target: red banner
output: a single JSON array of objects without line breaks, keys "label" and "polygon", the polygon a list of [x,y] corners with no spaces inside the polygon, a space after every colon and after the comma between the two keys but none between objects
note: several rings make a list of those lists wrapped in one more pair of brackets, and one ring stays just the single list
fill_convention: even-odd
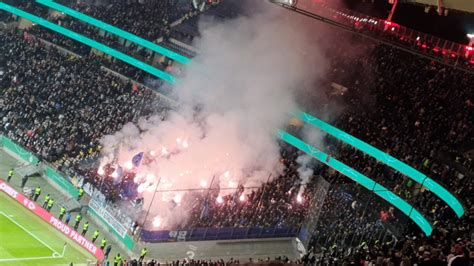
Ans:
[{"label": "red banner", "polygon": [[65,224],[49,213],[39,205],[22,194],[18,192],[13,188],[7,184],[4,180],[0,179],[0,191],[2,191],[17,201],[32,212],[54,227],[60,232],[65,235],[72,240],[82,247],[94,256],[100,261],[102,261],[104,257],[103,251],[93,244],[93,243],[82,236],[76,231],[71,228]]}]

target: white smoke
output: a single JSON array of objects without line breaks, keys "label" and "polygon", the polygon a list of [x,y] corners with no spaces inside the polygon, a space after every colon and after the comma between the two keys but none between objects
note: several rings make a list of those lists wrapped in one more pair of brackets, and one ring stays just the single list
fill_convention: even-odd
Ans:
[{"label": "white smoke", "polygon": [[[314,168],[317,164],[316,160],[310,156],[306,154],[302,154],[297,157],[296,162],[298,165],[297,171],[300,178],[300,187],[297,195],[301,195],[304,191],[307,185],[313,177],[314,172]],[[302,129],[302,139],[307,143],[320,150],[324,150],[322,146],[323,146],[323,139],[325,135],[322,131],[310,125],[305,124]]]},{"label": "white smoke", "polygon": [[310,165],[310,162],[313,160],[312,157],[306,154],[303,154],[297,157],[296,163],[299,165],[297,171],[301,180],[300,184],[302,185],[300,186],[305,186],[310,180],[312,176],[314,171]]},{"label": "white smoke", "polygon": [[[325,63],[311,37],[317,30],[309,30],[308,25],[314,29],[314,23],[270,4],[263,3],[265,12],[217,24],[209,20],[201,25],[201,38],[194,44],[200,52],[174,89],[174,93],[180,104],[180,108],[169,112],[164,121],[156,116],[141,120],[138,125],[126,124],[123,129],[113,135],[104,137],[102,142],[104,158],[102,164],[114,162],[122,166],[128,165],[135,154],[145,152],[148,161],[139,167],[136,181],[148,207],[157,181],[159,193],[153,203],[152,214],[161,214],[155,221],[155,225],[166,226],[179,223],[184,219],[183,211],[179,211],[181,199],[186,196],[184,191],[162,191],[167,190],[182,190],[209,187],[212,182],[222,188],[236,188],[238,184],[248,187],[258,186],[265,182],[270,174],[278,176],[282,168],[276,130],[288,124],[289,113],[297,108],[295,97],[297,87],[309,81],[313,82],[324,73]],[[234,191],[221,189],[220,196]],[[305,170],[301,175],[305,177],[310,173]]]}]

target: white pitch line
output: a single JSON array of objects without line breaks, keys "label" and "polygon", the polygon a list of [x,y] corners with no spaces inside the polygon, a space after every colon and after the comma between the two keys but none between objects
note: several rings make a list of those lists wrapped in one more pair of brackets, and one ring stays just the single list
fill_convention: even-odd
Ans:
[{"label": "white pitch line", "polygon": [[21,228],[30,235],[40,242],[45,246],[55,253],[57,254],[61,254],[55,250],[39,238],[36,236],[31,232],[24,227],[13,219],[9,217],[3,212],[0,211],[0,215],[1,214],[7,218]]},{"label": "white pitch line", "polygon": [[49,257],[36,257],[18,258],[12,258],[0,259],[0,262],[19,261],[32,260],[52,259],[55,259],[62,258],[62,256],[57,257],[51,256]]}]

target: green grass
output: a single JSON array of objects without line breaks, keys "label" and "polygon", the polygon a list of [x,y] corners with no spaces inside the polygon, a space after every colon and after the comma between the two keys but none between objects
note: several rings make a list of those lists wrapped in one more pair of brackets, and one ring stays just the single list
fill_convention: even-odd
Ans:
[{"label": "green grass", "polygon": [[[2,230],[2,238],[8,241],[4,241],[0,247],[0,259],[20,258],[24,258],[25,255],[36,257],[46,257],[51,256],[55,251],[49,248],[41,242],[41,240],[36,239],[34,234],[24,229],[15,223],[13,218],[9,217],[5,213],[0,213],[0,228],[4,228],[8,230]],[[22,241],[9,241],[7,240],[17,239]]]},{"label": "green grass", "polygon": [[[84,265],[95,262],[95,258],[73,242],[38,217],[0,191],[0,265],[68,265],[72,262],[76,265]],[[65,242],[67,243],[64,255],[62,255]]]}]

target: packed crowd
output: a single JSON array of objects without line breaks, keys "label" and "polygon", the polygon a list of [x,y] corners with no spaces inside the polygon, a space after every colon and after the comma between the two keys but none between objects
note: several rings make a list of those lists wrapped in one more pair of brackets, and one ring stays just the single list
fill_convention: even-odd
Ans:
[{"label": "packed crowd", "polygon": [[[84,77],[77,76],[73,79],[64,73],[74,75],[81,66],[93,68],[82,60],[66,56],[53,49],[47,50],[34,40],[30,40],[31,43],[19,43],[25,39],[16,35],[9,34],[2,36],[5,44],[13,46],[8,58],[12,66],[5,79],[10,87],[3,96],[4,102],[12,103],[1,110],[5,113],[2,125],[8,136],[23,144],[49,161],[57,161],[66,156],[70,158],[83,158],[81,155],[94,153],[98,138],[117,129],[111,126],[121,125],[137,116],[121,116],[114,119],[125,119],[117,121],[110,117],[113,112],[131,112],[132,105],[139,101],[140,97],[147,96],[146,91],[135,92],[131,84],[124,84],[107,74],[105,78],[97,75],[104,72],[88,71]],[[296,194],[299,186],[294,157],[297,153],[289,153],[284,156],[283,162],[287,166],[284,174],[265,186],[245,196],[245,201],[237,200],[243,191],[236,195],[223,198],[221,204],[215,200],[209,200],[209,213],[203,216],[200,208],[193,209],[193,216],[201,219],[190,219],[195,222],[187,226],[215,226],[219,227],[230,226],[257,226],[298,227],[303,220],[307,199],[300,203],[296,203]],[[127,182],[122,182],[119,187],[113,179],[103,179],[92,172],[87,173],[76,171],[84,176],[93,177],[85,181],[98,186],[110,201],[121,199]],[[50,79],[44,76],[47,71],[58,72],[57,76],[50,80],[54,85],[46,97],[37,89],[39,80]],[[89,129],[96,129],[101,117],[109,118],[111,123],[101,123],[100,131],[84,132],[75,125],[66,125],[66,121],[72,121],[64,117],[77,121],[84,117],[80,124],[87,125]],[[18,92],[30,89],[32,98],[47,102],[38,106],[50,106],[46,113],[42,113],[42,109],[35,108],[34,99],[25,102],[19,99],[22,95]],[[36,62],[41,60],[48,54],[51,61],[48,68],[43,69],[41,64],[28,72],[22,68],[31,65],[37,66]],[[90,92],[86,90],[72,90],[76,86],[92,86],[93,82],[98,90]],[[15,111],[14,107],[33,102],[33,107]],[[23,64],[17,61],[20,53],[30,60]],[[102,82],[110,82],[117,91],[105,87]],[[239,212],[232,211],[232,205],[238,205]],[[24,120],[25,117],[35,117],[35,121]],[[78,97],[85,100],[71,101],[72,97]],[[27,77],[19,76],[15,73],[26,73]],[[63,66],[58,65],[59,60],[66,62]],[[145,108],[141,116],[151,109]],[[50,133],[60,137],[52,139]],[[201,196],[199,206],[203,206],[203,200]],[[81,110],[78,114],[71,110]],[[302,197],[311,198],[303,193]],[[63,147],[65,150],[56,150]],[[126,101],[131,97],[131,102]]]},{"label": "packed crowd", "polygon": [[[345,131],[389,153],[433,178],[456,194],[463,202],[466,209],[465,217],[453,221],[454,213],[442,201],[427,190],[400,174],[392,171],[349,146],[327,138],[332,147],[331,153],[361,172],[394,191],[414,205],[419,210],[435,225],[434,234],[429,238],[418,235],[412,225],[406,228],[394,249],[384,248],[379,243],[351,256],[341,253],[332,258],[360,260],[368,257],[381,262],[426,264],[445,263],[450,257],[459,256],[469,257],[468,251],[472,251],[472,239],[473,209],[472,205],[473,185],[472,178],[473,168],[472,157],[466,152],[473,148],[472,119],[474,107],[472,90],[467,89],[474,80],[474,76],[421,58],[415,58],[410,54],[387,46],[377,45],[372,48],[366,57],[351,56],[350,51],[338,50],[339,57],[333,60],[333,71],[331,79],[349,88],[343,97],[349,107],[343,111],[334,124]],[[401,216],[395,212],[388,211],[388,217],[396,219]],[[338,228],[345,231],[347,226],[343,225]]]},{"label": "packed crowd", "polygon": [[[316,261],[359,263],[365,261],[390,265],[405,264],[444,265],[454,257],[463,266],[473,250],[471,239],[474,212],[472,202],[473,188],[471,175],[473,171],[472,158],[465,152],[473,148],[473,96],[469,86],[474,83],[474,76],[400,51],[388,46],[369,44],[374,46],[368,56],[354,57],[344,56],[344,50],[338,51],[338,57],[332,58],[333,70],[329,78],[350,88],[343,98],[350,107],[345,109],[334,124],[345,131],[397,157],[437,180],[456,194],[464,203],[466,214],[462,219],[453,219],[453,212],[429,192],[413,184],[406,178],[369,159],[361,153],[345,145],[329,140],[331,154],[406,198],[428,217],[435,229],[431,237],[423,237],[417,229],[409,222],[397,239],[384,242],[368,241],[362,237],[381,224],[380,210],[387,212],[388,220],[401,221],[401,214],[385,205],[357,206],[364,193],[356,188],[347,189],[352,198],[343,197],[339,188],[331,188],[324,203],[316,236],[312,243],[322,258],[308,256],[302,259],[305,263]],[[18,33],[0,33],[1,55],[7,59],[8,69],[1,81],[0,116],[0,129],[3,134],[27,147],[48,161],[54,162],[67,157],[72,165],[86,154],[92,155],[97,151],[98,141],[103,135],[114,132],[127,122],[136,122],[139,117],[156,112],[157,96],[150,91],[121,80],[101,69],[95,57],[74,58]],[[297,153],[283,151],[282,162],[286,167],[284,174],[248,194],[241,188],[236,195],[210,200],[205,195],[197,198],[198,206],[207,206],[206,216],[200,207],[195,209],[189,226],[215,227],[274,226],[299,226],[303,222],[307,199],[311,198],[311,189],[306,190],[301,203],[295,203],[296,192],[299,187],[295,161]],[[343,176],[319,166],[314,172],[334,184],[346,183]],[[348,243],[357,244],[357,248],[349,249],[343,248]],[[242,195],[245,200],[238,202]]]},{"label": "packed crowd", "polygon": [[[165,2],[159,1],[152,4],[145,4],[134,3],[128,4],[116,3],[111,6],[94,6],[79,4],[70,7],[86,12],[93,12],[91,15],[110,23],[114,26],[114,23],[107,20],[111,18],[115,21],[120,17],[120,19],[129,18],[130,28],[134,28],[140,26],[139,31],[146,30],[146,34],[151,34],[154,36],[142,36],[142,37],[151,41],[155,41],[158,37],[163,37],[166,39],[170,32],[170,27],[167,14],[172,14],[171,17],[174,20],[186,14],[192,14],[189,2],[182,3],[176,2]],[[42,5],[32,2],[12,1],[11,4],[36,15],[45,18],[54,23],[97,41],[151,65],[161,70],[165,70],[172,62],[149,50],[141,47],[133,43],[124,42],[115,35],[101,31],[97,28],[81,21],[60,13],[47,13],[48,8]],[[119,60],[111,59],[95,51],[92,53],[90,47],[56,32],[38,25],[34,25],[26,31],[33,36],[42,39],[60,46],[80,56],[95,56],[100,63],[110,69],[140,82],[144,82],[147,80],[156,80],[156,78],[145,72]],[[144,16],[138,16],[133,20],[134,14],[130,14],[126,12],[118,13],[114,9],[118,7],[121,11],[123,9],[132,10],[138,13],[153,13],[153,18],[158,20],[163,19],[161,24],[152,24],[143,20]],[[5,22],[10,21],[14,18],[5,11],[0,14],[5,17]],[[178,45],[165,41],[171,49],[183,50]],[[130,31],[140,36],[134,29]],[[120,27],[127,29],[121,22]],[[158,80],[153,83],[160,83]]]},{"label": "packed crowd", "polygon": [[[176,20],[187,13],[191,12],[190,5],[177,3],[159,1],[149,4],[141,4],[137,3],[127,4],[116,3],[109,6],[96,6],[85,4],[75,4],[70,7],[74,9],[116,26],[120,23],[119,27],[127,31],[150,41],[155,41],[160,37],[166,38],[171,35],[170,22],[167,17],[171,14],[172,20]],[[153,52],[147,49],[143,49],[134,43],[125,42],[115,35],[102,31],[98,28],[67,15],[56,13],[52,13],[48,18],[48,20],[59,25],[105,44],[122,52],[130,55],[144,62],[152,63]],[[40,26],[34,26],[28,31],[37,36],[53,42],[72,51],[81,55],[88,55],[90,52],[90,47],[50,30]],[[144,20],[144,18],[153,18],[154,21]],[[39,15],[39,12],[32,12]]]},{"label": "packed crowd", "polygon": [[[141,49],[135,44],[124,43],[115,35],[108,33],[101,33],[98,28],[85,23],[68,16],[55,14],[48,17],[48,20],[61,26],[71,30],[91,39],[97,41],[115,49],[118,51],[131,56],[139,60],[147,63],[159,69],[164,70],[167,65],[164,62],[154,63],[154,53],[147,49]],[[36,25],[27,30],[29,34],[55,44],[81,56],[86,57],[95,57],[103,65],[121,74],[141,82],[150,75],[145,72],[119,60],[112,60],[97,52],[91,52],[91,47],[69,38],[61,34],[38,25]]]},{"label": "packed crowd", "polygon": [[[146,259],[141,262],[137,259],[125,260],[121,261],[123,266],[157,266],[161,265],[168,266],[214,266],[237,265],[281,265],[288,264],[299,265],[308,264],[301,260],[292,261],[288,257],[284,256],[280,256],[272,259],[269,257],[263,259],[261,258],[250,258],[245,260],[236,259],[232,258],[228,259],[216,259],[212,260],[198,259],[187,259],[172,261],[160,262],[155,259]],[[310,259],[307,259],[308,263],[310,263]],[[316,262],[316,259],[313,261]]]},{"label": "packed crowd", "polygon": [[[413,225],[402,228],[401,237],[380,244],[380,238],[370,242],[363,238],[382,225],[384,214],[394,223],[406,223],[396,209],[375,205],[369,200],[371,206],[363,208],[354,208],[353,201],[342,200],[338,190],[330,190],[317,231],[321,233],[315,239],[317,245],[334,246],[322,259],[333,263],[343,261],[350,263],[363,260],[379,263],[441,265],[455,258],[463,266],[472,250],[471,236],[472,212],[472,181],[469,177],[473,169],[472,158],[465,152],[472,148],[472,103],[472,93],[466,89],[473,80],[473,76],[421,58],[412,60],[412,55],[386,46],[374,46],[369,56],[349,59],[345,56],[340,57],[341,61],[335,60],[333,78],[351,89],[343,98],[350,105],[335,122],[337,126],[369,143],[386,151],[427,174],[455,193],[466,205],[466,215],[458,220],[453,219],[453,213],[441,200],[415,184],[407,178],[370,159],[359,151],[328,139],[332,146],[331,153],[400,195],[422,211],[436,228],[431,238],[423,237]],[[278,195],[287,213],[294,212],[290,197],[285,193],[298,185],[292,177],[292,167],[287,165],[289,175],[282,176],[287,185],[278,178],[260,189],[245,196],[245,204],[235,204],[235,196],[224,198],[222,202],[215,200],[209,202],[209,216],[203,218],[200,207],[194,214],[194,226],[226,226],[279,225],[279,220],[271,219],[286,213],[268,206],[264,207],[267,215],[253,223],[259,209],[259,200],[265,187],[270,187],[271,191],[263,202],[274,203],[273,196]],[[333,183],[340,183],[344,178],[337,174],[329,175],[323,170],[322,175]],[[362,245],[356,250],[338,249],[336,243],[342,246],[347,243]],[[374,207],[381,212],[366,212]],[[360,195],[360,191],[352,189],[354,195]],[[394,232],[401,229],[390,227]],[[372,99],[366,95],[376,95]],[[413,109],[419,112],[413,115]],[[201,206],[205,200],[201,199]]]},{"label": "packed crowd", "polygon": [[[31,39],[25,40],[21,34],[15,33],[1,33],[0,40],[2,47],[1,53],[6,59],[8,67],[2,79],[1,118],[0,124],[2,132],[10,138],[22,144],[48,161],[55,162],[64,156],[75,158],[83,154],[91,154],[97,151],[99,137],[114,132],[127,122],[136,121],[141,116],[149,114],[154,110],[153,106],[157,96],[153,93],[129,82],[122,80],[100,68],[93,57],[81,59],[61,53],[53,48],[46,49],[42,43]],[[48,90],[44,89],[44,84],[48,84]]]},{"label": "packed crowd", "polygon": [[244,187],[240,186],[235,192],[223,197],[218,196],[218,190],[210,195],[203,194],[193,199],[195,201],[190,206],[200,206],[200,208],[194,208],[190,210],[191,214],[190,223],[186,225],[188,228],[203,227],[275,227],[284,228],[299,227],[303,221],[305,210],[308,210],[311,190],[307,188],[306,193],[302,193],[299,200],[297,199],[300,186],[300,180],[297,171],[298,166],[295,161],[298,154],[294,149],[291,153],[282,149],[282,157],[281,162],[284,166],[284,173],[263,185],[257,189],[250,191],[244,191]]},{"label": "packed crowd", "polygon": [[321,252],[315,252],[311,250],[301,258],[296,260],[292,260],[285,256],[261,258],[237,259],[232,258],[228,259],[216,259],[208,260],[186,259],[168,262],[159,261],[155,259],[145,258],[141,263],[138,259],[123,260],[121,265],[128,266],[139,266],[143,265],[150,266],[160,265],[181,266],[214,266],[237,265],[390,265],[397,265],[408,266],[412,265],[431,266],[440,266],[444,265],[461,266],[465,266],[472,265],[474,246],[472,242],[468,243],[457,240],[455,244],[442,246],[436,245],[413,238],[395,243],[383,243],[369,247],[365,244],[348,250],[343,250],[335,248],[330,248]]},{"label": "packed crowd", "polygon": [[[383,46],[379,46],[374,49],[369,58],[362,58],[347,63],[357,66],[373,64],[369,71],[373,71],[370,75],[357,67],[352,68],[353,73],[345,73],[358,78],[340,81],[352,90],[346,96],[351,106],[335,122],[340,128],[389,153],[431,177],[446,187],[454,188],[457,195],[469,195],[473,183],[467,178],[474,170],[471,158],[467,152],[473,147],[473,136],[472,118],[473,113],[472,92],[468,88],[474,79],[473,75],[458,71],[453,71],[449,67],[418,58],[413,59],[410,54]],[[372,177],[376,177],[386,186],[402,192],[402,187],[393,185],[393,180],[404,179],[399,173],[390,173],[383,167],[374,167],[375,161],[365,168],[357,162],[365,155],[340,144],[338,150],[347,150],[346,160],[352,163],[363,172]],[[433,209],[426,201],[430,197],[417,197],[428,194],[425,190],[420,190],[416,195],[409,191],[403,191],[410,198],[417,202],[420,209]],[[375,95],[371,103],[366,102],[369,97],[354,97],[354,95]],[[406,179],[404,183],[409,187],[413,184]],[[432,205],[442,206],[440,201]]]},{"label": "packed crowd", "polygon": [[192,2],[188,1],[153,1],[148,3],[132,2],[124,3],[117,2],[107,5],[101,5],[95,6],[84,3],[74,4],[65,3],[70,7],[111,24],[139,36],[151,41],[170,33],[170,23],[174,22],[185,15],[193,12]]}]

